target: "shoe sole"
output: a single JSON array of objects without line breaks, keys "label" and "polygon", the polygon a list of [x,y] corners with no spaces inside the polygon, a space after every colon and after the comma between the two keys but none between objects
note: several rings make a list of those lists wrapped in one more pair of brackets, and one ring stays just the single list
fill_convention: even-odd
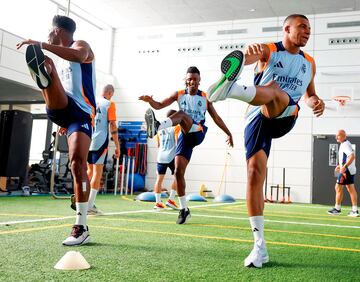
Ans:
[{"label": "shoe sole", "polygon": [[340,213],[334,213],[328,212],[329,215],[333,215],[336,216],[342,214]]},{"label": "shoe sole", "polygon": [[181,225],[187,223],[188,221],[191,217],[190,213],[186,218],[184,222],[182,223],[180,223],[176,222],[176,223]]},{"label": "shoe sole", "polygon": [[155,129],[155,115],[152,109],[148,109],[145,114],[145,118],[147,129],[147,137],[153,138],[155,135],[156,134]]},{"label": "shoe sole", "polygon": [[154,210],[159,210],[157,211],[161,210],[165,210],[167,208],[154,207]]},{"label": "shoe sole", "polygon": [[44,65],[45,59],[44,53],[41,50],[39,46],[35,45],[28,45],[27,49],[26,50],[26,61],[32,77],[37,84],[40,89],[43,89],[48,88],[51,82],[51,79],[46,70]]},{"label": "shoe sole", "polygon": [[221,65],[221,71],[223,74],[221,78],[215,83],[215,87],[209,91],[208,96],[209,94],[209,100],[214,101],[216,101],[219,95],[220,94],[215,92],[227,81],[233,81],[237,79],[242,71],[244,64],[245,60],[244,59],[244,55],[241,51],[237,50],[235,50],[229,54],[222,60]]},{"label": "shoe sole", "polygon": [[266,257],[262,260],[261,265],[256,265],[252,262],[249,264],[244,264],[245,267],[254,268],[262,268],[262,265],[268,263],[269,261],[269,256]]},{"label": "shoe sole", "polygon": [[61,243],[65,246],[77,246],[84,245],[90,242],[90,235],[88,235],[82,242],[75,244],[71,244]]},{"label": "shoe sole", "polygon": [[179,210],[179,208],[169,203],[166,203],[166,206],[169,207],[174,210]]},{"label": "shoe sole", "polygon": [[346,216],[353,217],[359,217],[359,215],[348,215]]}]

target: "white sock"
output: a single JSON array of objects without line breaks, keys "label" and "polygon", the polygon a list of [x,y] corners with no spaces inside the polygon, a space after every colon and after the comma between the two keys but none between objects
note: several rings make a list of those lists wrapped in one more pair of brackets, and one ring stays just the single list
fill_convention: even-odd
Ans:
[{"label": "white sock", "polygon": [[250,103],[254,98],[256,94],[256,87],[254,86],[246,86],[238,84],[238,82],[235,82],[231,87],[229,90],[227,97],[227,98],[231,98],[243,101],[247,103]]},{"label": "white sock", "polygon": [[352,211],[355,212],[358,210],[356,205],[354,206],[352,206]]},{"label": "white sock", "polygon": [[341,210],[341,205],[339,205],[335,204],[335,209],[340,210]]},{"label": "white sock", "polygon": [[176,190],[171,189],[171,190],[169,198],[170,200],[174,200],[176,195]]},{"label": "white sock", "polygon": [[249,217],[251,228],[253,232],[254,240],[255,243],[261,246],[262,245],[264,244],[264,216],[251,216],[253,217]]},{"label": "white sock", "polygon": [[156,203],[160,203],[161,201],[161,193],[155,193],[155,195]]},{"label": "white sock", "polygon": [[91,188],[88,201],[88,209],[89,209],[93,208],[95,201],[98,191],[98,190]]},{"label": "white sock", "polygon": [[172,120],[169,118],[168,117],[165,121],[161,122],[158,128],[158,130],[160,130],[174,126],[173,125]]},{"label": "white sock", "polygon": [[181,209],[186,209],[187,207],[186,201],[186,197],[185,195],[181,197],[179,197],[180,210]]},{"label": "white sock", "polygon": [[76,218],[75,225],[82,225],[86,228],[87,218],[88,202],[76,202]]}]

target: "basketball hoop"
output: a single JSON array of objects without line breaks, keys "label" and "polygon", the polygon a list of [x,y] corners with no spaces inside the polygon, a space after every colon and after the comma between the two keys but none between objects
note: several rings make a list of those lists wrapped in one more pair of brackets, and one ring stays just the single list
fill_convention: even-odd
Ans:
[{"label": "basketball hoop", "polygon": [[345,106],[346,102],[347,102],[351,101],[351,97],[349,96],[343,95],[340,95],[332,97],[332,100],[336,101],[337,103],[338,101],[338,106],[341,107]]}]

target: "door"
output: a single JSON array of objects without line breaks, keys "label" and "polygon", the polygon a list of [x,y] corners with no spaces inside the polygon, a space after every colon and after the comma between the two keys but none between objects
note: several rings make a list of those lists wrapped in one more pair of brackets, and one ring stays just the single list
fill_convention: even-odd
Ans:
[{"label": "door", "polygon": [[[338,161],[338,150],[339,144],[336,142],[335,135],[318,135],[313,137],[313,170],[312,193],[312,203],[317,204],[335,205],[335,189],[334,189],[337,177],[334,171]],[[359,172],[360,166],[360,137],[351,136],[347,136],[347,140],[351,142],[355,150],[355,160],[357,168],[357,173],[355,177],[355,187],[359,195],[360,181]],[[351,205],[351,204],[349,195],[345,187],[343,205]],[[357,153],[356,150],[359,150]]]}]

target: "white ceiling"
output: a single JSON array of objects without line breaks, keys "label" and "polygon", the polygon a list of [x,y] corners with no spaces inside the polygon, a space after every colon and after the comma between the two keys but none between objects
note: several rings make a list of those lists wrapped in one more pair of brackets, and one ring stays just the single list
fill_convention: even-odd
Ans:
[{"label": "white ceiling", "polygon": [[70,9],[80,9],[85,12],[106,24],[116,28],[182,24],[210,22],[219,21],[286,16],[293,13],[299,13],[307,15],[314,14],[331,13],[351,11],[360,11],[360,0],[70,0]]}]

